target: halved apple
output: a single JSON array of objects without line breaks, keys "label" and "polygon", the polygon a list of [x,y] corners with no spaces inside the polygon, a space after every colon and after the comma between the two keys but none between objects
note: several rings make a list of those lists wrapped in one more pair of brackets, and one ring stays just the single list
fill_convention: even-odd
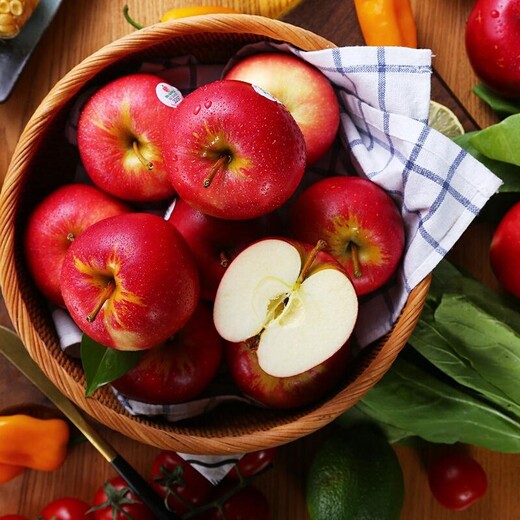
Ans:
[{"label": "halved apple", "polygon": [[352,332],[357,319],[358,301],[353,285],[339,264],[327,253],[322,250],[326,244],[321,241],[315,246],[279,238],[270,238],[256,242],[240,253],[228,267],[218,288],[214,306],[214,322],[218,332],[225,340],[237,343],[254,337],[260,368],[274,377],[290,377],[304,372],[323,362],[333,355],[346,343]]}]

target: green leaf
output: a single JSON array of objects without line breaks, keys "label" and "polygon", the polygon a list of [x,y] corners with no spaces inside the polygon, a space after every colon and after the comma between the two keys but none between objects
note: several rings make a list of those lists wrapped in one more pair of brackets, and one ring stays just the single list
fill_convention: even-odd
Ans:
[{"label": "green leaf", "polygon": [[520,421],[520,406],[512,401],[507,395],[484,377],[473,367],[472,360],[458,354],[457,350],[449,339],[445,336],[437,325],[433,316],[433,311],[427,309],[421,316],[415,329],[409,340],[409,344],[442,372],[452,378],[458,383],[479,393],[509,413],[514,414]]},{"label": "green leaf", "polygon": [[86,379],[85,397],[89,397],[99,388],[121,377],[137,364],[143,352],[131,351],[120,351],[106,347],[96,342],[85,334],[83,334],[81,343],[80,352],[83,367]]},{"label": "green leaf", "polygon": [[520,453],[520,423],[490,404],[469,393],[457,384],[452,384],[399,356],[391,368],[377,384],[369,391],[357,405],[362,412],[378,420],[404,431],[412,432],[428,442],[451,444],[457,442],[470,444],[505,453]]},{"label": "green leaf", "polygon": [[508,117],[502,121],[479,131],[470,137],[470,144],[486,157],[515,165],[520,166],[520,114],[515,114]]},{"label": "green leaf", "polygon": [[454,295],[446,294],[435,313],[435,320],[438,327],[449,340],[457,355],[472,367],[481,377],[500,391],[517,405],[520,405],[520,337],[511,327],[487,313],[475,305],[464,295]]},{"label": "green leaf", "polygon": [[[481,130],[466,133],[460,136],[453,138],[453,141],[466,151],[490,170],[504,182],[499,188],[499,193],[516,193],[520,192],[520,167],[501,160],[496,160],[485,155],[476,148],[473,143],[474,139],[480,139],[479,134],[485,130]],[[520,128],[516,132],[520,132]]]},{"label": "green leaf", "polygon": [[491,107],[497,114],[501,118],[507,115],[511,115],[516,113],[520,113],[520,101],[507,99],[494,92],[483,84],[478,84],[473,87],[472,91],[475,94]]}]

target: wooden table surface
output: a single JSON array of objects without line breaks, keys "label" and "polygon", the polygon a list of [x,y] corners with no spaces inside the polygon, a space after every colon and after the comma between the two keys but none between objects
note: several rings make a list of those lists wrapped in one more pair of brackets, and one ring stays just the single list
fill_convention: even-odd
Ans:
[{"label": "wooden table surface", "polygon": [[[35,109],[54,83],[84,58],[102,46],[134,30],[122,17],[123,1],[92,0],[88,1],[64,0],[56,17],[35,51],[10,98],[0,108],[0,182],[2,181],[21,131]],[[520,504],[520,455],[507,455],[474,448],[469,448],[486,470],[489,480],[488,493],[481,501],[465,512],[455,513],[445,510],[435,502],[429,491],[424,466],[424,455],[410,448],[395,447],[403,468],[406,490],[402,520],[446,520],[451,519],[492,520],[513,520],[519,518]],[[420,46],[434,49],[434,66],[479,124],[485,126],[495,121],[493,115],[470,91],[476,80],[467,60],[464,49],[464,30],[465,20],[473,4],[473,0],[412,0],[418,28]],[[18,513],[34,519],[44,505],[54,498],[73,495],[90,502],[99,485],[115,473],[88,443],[71,446],[65,465],[55,472],[48,473],[29,471],[0,487],[0,514]],[[307,518],[304,494],[305,475],[314,450],[326,432],[322,431],[280,448],[274,468],[256,480],[257,484],[266,494],[272,504],[274,520],[303,520]],[[141,0],[128,0],[131,14],[145,26],[157,21],[165,10],[182,5],[228,5],[247,13],[275,16],[291,2],[280,0],[220,0],[198,1],[158,0],[152,2]],[[487,251],[490,229],[473,224],[454,248],[452,257],[463,264],[485,283],[496,286],[487,261]],[[18,372],[0,359],[0,409],[30,403],[43,403],[43,398]],[[139,444],[105,428],[100,428],[102,433],[124,457],[144,475],[148,476],[156,448]],[[9,325],[9,319],[1,300],[0,323]]]}]

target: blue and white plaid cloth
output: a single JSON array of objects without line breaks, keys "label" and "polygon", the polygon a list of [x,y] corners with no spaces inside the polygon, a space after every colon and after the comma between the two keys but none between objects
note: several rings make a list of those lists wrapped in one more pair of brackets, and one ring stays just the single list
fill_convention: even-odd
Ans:
[{"label": "blue and white plaid cloth", "polygon": [[[367,177],[384,188],[394,199],[401,211],[406,231],[406,247],[401,267],[393,281],[380,290],[363,298],[360,306],[359,319],[355,332],[359,346],[366,346],[389,331],[402,309],[411,290],[428,275],[459,238],[491,196],[497,191],[501,181],[486,168],[449,139],[427,125],[430,97],[432,51],[394,47],[347,47],[304,53],[285,44],[258,44],[244,48],[230,63],[251,53],[268,50],[292,52],[318,68],[330,79],[337,91],[342,111],[340,137],[330,153],[307,173],[302,187],[322,176],[354,173],[348,170],[347,155],[352,154],[358,175]],[[221,78],[223,67],[198,65],[189,56],[160,62],[143,64],[142,70],[160,75],[184,94],[203,84]],[[121,401],[131,413],[164,415],[172,421],[191,415],[185,406],[168,408],[127,401],[121,395]]]}]

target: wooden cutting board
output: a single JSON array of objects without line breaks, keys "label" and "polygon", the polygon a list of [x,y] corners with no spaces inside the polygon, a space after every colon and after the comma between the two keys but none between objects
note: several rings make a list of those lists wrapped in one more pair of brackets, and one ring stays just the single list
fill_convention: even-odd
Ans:
[{"label": "wooden cutting board", "polygon": [[[283,21],[305,28],[322,36],[339,46],[364,45],[364,41],[357,18],[353,0],[303,0],[282,17]],[[467,132],[479,129],[478,125],[466,109],[453,93],[435,69],[432,77],[431,98],[436,101],[450,108],[457,116]]]}]

